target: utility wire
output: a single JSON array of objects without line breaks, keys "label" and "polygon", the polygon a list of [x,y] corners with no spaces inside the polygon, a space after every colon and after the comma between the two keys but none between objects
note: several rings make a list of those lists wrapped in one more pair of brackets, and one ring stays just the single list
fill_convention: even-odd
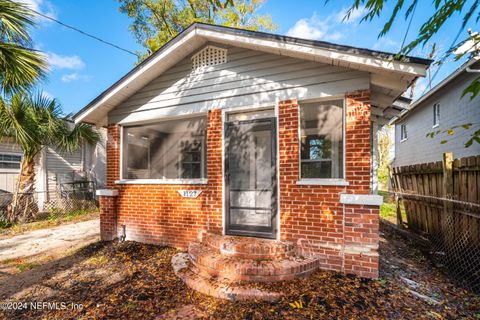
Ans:
[{"label": "utility wire", "polygon": [[411,14],[410,20],[407,28],[402,42],[400,52],[403,50],[406,39],[409,32],[412,21],[415,14],[415,12],[418,2],[416,2],[414,6],[413,10]]},{"label": "utility wire", "polygon": [[57,23],[65,27],[75,31],[81,34],[101,42],[105,44],[115,48],[133,55],[138,58],[140,56],[134,52],[123,48],[108,41],[102,39],[96,36],[83,31],[77,28],[62,22],[58,20],[41,13],[30,8],[29,9],[29,10],[42,17],[48,19]]},{"label": "utility wire", "polygon": [[[441,68],[444,64],[445,59],[446,61],[447,55],[446,53],[443,58],[439,61],[439,67],[438,67],[430,81],[430,87],[433,82],[438,74]],[[449,51],[455,46],[460,35],[464,28],[465,27],[461,27],[458,31],[458,32],[451,45]],[[422,91],[422,96],[425,94],[428,88],[427,86],[423,92]]]}]

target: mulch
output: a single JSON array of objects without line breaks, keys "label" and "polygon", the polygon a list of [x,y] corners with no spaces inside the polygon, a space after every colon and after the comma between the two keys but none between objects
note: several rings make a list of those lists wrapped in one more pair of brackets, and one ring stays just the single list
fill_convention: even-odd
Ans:
[{"label": "mulch", "polygon": [[[65,310],[49,310],[48,306],[40,310],[10,310],[0,314],[4,319],[203,319],[408,319],[480,319],[480,297],[457,286],[408,242],[384,230],[381,245],[381,279],[373,280],[343,275],[333,272],[319,271],[308,278],[287,282],[267,285],[285,293],[285,297],[274,303],[256,301],[252,302],[234,302],[219,300],[200,294],[189,289],[174,275],[170,261],[172,256],[179,251],[171,248],[130,242],[94,243],[75,253],[75,264],[51,273],[34,285],[24,288],[21,284],[21,273],[13,276],[19,277],[19,286],[12,300],[19,302],[65,302]],[[422,299],[412,292],[431,297],[436,303]],[[77,307],[74,311],[68,303],[75,303]]]}]

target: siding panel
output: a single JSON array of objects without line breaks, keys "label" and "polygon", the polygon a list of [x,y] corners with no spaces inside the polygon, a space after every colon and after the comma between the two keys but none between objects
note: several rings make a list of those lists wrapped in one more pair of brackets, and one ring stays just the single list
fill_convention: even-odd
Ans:
[{"label": "siding panel", "polygon": [[[480,119],[480,95],[471,101],[468,96],[462,97],[462,91],[478,76],[474,74],[464,73],[416,107],[411,113],[395,125],[395,153],[394,166],[401,166],[422,163],[440,161],[444,152],[453,152],[453,158],[466,157],[480,154],[480,147],[477,142],[468,148],[464,146],[466,142],[479,127]],[[455,129],[455,134],[451,136],[445,133],[440,134],[432,138],[426,137],[427,133],[439,130],[444,131],[452,127],[472,122],[473,126],[467,130],[461,128]],[[433,128],[433,106],[436,102],[440,104],[440,122],[439,127]],[[407,124],[408,139],[401,142],[400,128],[402,124]],[[444,139],[449,141],[444,144],[440,143]]]},{"label": "siding panel", "polygon": [[188,57],[137,92],[109,113],[109,122],[114,123],[132,123],[161,117],[206,111],[210,108],[217,107],[226,108],[264,104],[273,104],[279,99],[306,99],[338,95],[357,90],[369,89],[369,74],[365,72],[277,55],[233,47],[228,47],[227,63],[192,71],[190,57]]}]

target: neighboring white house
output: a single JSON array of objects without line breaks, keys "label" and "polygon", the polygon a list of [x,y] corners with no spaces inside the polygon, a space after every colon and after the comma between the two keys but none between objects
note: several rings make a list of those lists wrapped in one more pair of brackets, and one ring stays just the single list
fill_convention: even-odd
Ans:
[{"label": "neighboring white house", "polygon": [[[480,130],[480,95],[471,100],[468,94],[462,98],[462,92],[472,81],[480,76],[480,62],[478,57],[470,60],[416,101],[395,120],[395,158],[392,164],[399,166],[438,161],[442,159],[443,152],[452,152],[455,158],[471,156],[480,154],[480,145],[475,142],[466,149],[465,144],[476,130]],[[444,131],[456,126],[469,123],[473,124],[469,129],[459,128],[454,129],[454,134],[450,135]],[[438,131],[442,132],[432,138],[427,136],[428,133]],[[447,143],[441,143],[444,139]]]},{"label": "neighboring white house", "polygon": [[[106,151],[105,141],[106,141],[106,129],[98,129],[102,139],[94,146],[85,143],[78,151],[72,154],[63,154],[52,148],[44,148],[36,160],[36,183],[35,190],[39,193],[39,197],[42,198],[41,194],[47,191],[51,194],[58,191],[60,184],[71,182],[81,179],[87,179],[95,182],[98,187],[103,187],[105,183]],[[10,192],[15,190],[17,178],[20,172],[20,168],[22,157],[22,152],[18,145],[8,138],[3,137],[0,141],[0,190]]]}]

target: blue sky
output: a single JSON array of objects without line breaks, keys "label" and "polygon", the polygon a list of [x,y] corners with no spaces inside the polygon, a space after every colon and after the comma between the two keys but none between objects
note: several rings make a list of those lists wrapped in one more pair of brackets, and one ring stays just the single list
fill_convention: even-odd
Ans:
[{"label": "blue sky", "polygon": [[[39,85],[39,89],[60,101],[66,113],[74,113],[84,106],[133,67],[137,57],[111,47],[47,20],[39,18],[38,26],[32,33],[35,46],[47,54],[51,67],[47,80]],[[387,18],[386,15],[371,22],[358,23],[364,11],[355,12],[349,21],[341,22],[350,1],[330,1],[325,5],[323,0],[308,1],[304,0],[289,1],[279,0],[269,0],[262,7],[260,12],[270,14],[273,20],[278,26],[276,33],[385,51],[395,52],[400,48],[408,23],[400,16],[388,35],[378,40],[377,36]],[[118,12],[118,3],[113,0],[88,0],[78,1],[56,0],[21,0],[30,4],[36,10],[132,51],[142,50],[141,46],[137,44],[129,30],[130,18]],[[449,48],[461,25],[461,16],[455,16],[433,40],[439,48],[440,54]],[[420,1],[407,38],[407,43],[414,38],[421,22],[433,12],[432,1]],[[441,69],[433,83],[437,83],[455,69],[461,62],[448,61]],[[417,96],[424,92],[428,82],[424,80],[417,85]],[[415,50],[414,55],[426,56],[431,48]],[[471,28],[476,31],[478,26],[472,23],[462,31],[461,38],[467,36],[466,29]],[[386,7],[391,6],[394,1],[388,1]]]}]

